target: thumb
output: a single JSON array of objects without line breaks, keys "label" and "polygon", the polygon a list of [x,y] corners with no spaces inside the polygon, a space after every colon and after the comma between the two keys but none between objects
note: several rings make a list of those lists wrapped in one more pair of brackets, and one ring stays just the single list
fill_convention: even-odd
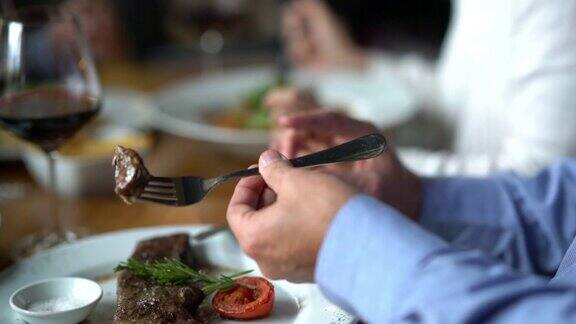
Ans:
[{"label": "thumb", "polygon": [[293,168],[287,158],[278,152],[274,150],[267,150],[261,154],[259,161],[259,171],[266,183],[271,189],[277,193],[283,179],[292,168]]}]

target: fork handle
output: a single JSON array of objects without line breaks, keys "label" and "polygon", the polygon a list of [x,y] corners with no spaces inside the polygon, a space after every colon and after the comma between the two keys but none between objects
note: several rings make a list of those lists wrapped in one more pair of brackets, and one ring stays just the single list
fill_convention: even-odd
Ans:
[{"label": "fork handle", "polygon": [[[299,168],[317,166],[333,163],[363,160],[375,157],[379,155],[385,151],[387,147],[387,142],[383,135],[374,133],[369,135],[363,136],[353,140],[328,149],[289,160],[294,167]],[[235,172],[221,177],[218,182],[224,181],[235,178],[241,178],[260,174],[258,168],[252,168]]]}]

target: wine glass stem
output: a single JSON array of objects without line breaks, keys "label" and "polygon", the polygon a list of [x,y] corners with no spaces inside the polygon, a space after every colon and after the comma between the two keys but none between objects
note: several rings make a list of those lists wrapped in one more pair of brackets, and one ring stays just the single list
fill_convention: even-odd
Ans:
[{"label": "wine glass stem", "polygon": [[49,204],[48,208],[52,225],[55,233],[58,237],[60,241],[64,242],[67,239],[62,224],[59,213],[59,209],[57,193],[57,187],[56,164],[56,154],[54,150],[49,152],[45,152],[48,160],[48,184]]}]

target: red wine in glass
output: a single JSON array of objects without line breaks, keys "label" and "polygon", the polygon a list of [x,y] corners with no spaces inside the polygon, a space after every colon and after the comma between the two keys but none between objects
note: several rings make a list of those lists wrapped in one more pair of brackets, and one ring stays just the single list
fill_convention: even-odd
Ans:
[{"label": "red wine in glass", "polygon": [[96,115],[100,106],[100,99],[89,96],[72,94],[63,89],[43,89],[24,92],[0,98],[0,125],[22,139],[34,143],[48,153],[58,148]]},{"label": "red wine in glass", "polygon": [[69,242],[77,237],[79,233],[66,228],[59,216],[57,200],[55,196],[57,178],[55,165],[57,157],[56,150],[96,115],[100,108],[101,96],[100,84],[88,41],[84,34],[81,22],[75,15],[60,8],[56,5],[21,7],[18,11],[0,16],[0,126],[20,138],[38,146],[46,153],[48,163],[47,182],[51,195],[51,203],[41,210],[52,220],[51,225],[17,243],[13,256],[19,258],[61,243]]}]

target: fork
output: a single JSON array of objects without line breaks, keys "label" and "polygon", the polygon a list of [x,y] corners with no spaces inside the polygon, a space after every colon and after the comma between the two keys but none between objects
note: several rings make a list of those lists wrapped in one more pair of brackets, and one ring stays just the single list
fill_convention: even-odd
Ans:
[{"label": "fork", "polygon": [[[205,179],[197,176],[173,177],[162,177],[150,176],[144,188],[143,192],[139,195],[138,199],[171,206],[187,206],[198,202],[204,198],[213,188],[229,180],[258,175],[260,174],[257,167],[255,168],[245,169],[214,178]],[[380,134],[370,134],[322,151],[289,160],[293,166],[299,168],[317,166],[333,163],[342,162],[355,161],[372,158],[378,156],[386,149],[387,145],[385,138]]]}]

